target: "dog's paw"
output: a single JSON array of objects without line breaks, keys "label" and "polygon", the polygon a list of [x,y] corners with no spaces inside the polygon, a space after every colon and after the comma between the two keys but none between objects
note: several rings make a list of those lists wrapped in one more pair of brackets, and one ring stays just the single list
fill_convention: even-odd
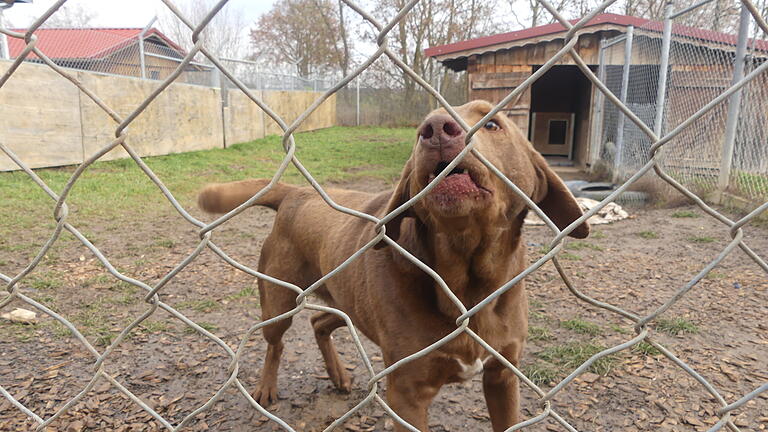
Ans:
[{"label": "dog's paw", "polygon": [[260,405],[265,408],[278,401],[277,394],[277,386],[273,384],[262,383],[256,391],[252,395],[253,399]]},{"label": "dog's paw", "polygon": [[335,387],[340,391],[344,393],[350,393],[352,385],[352,378],[344,366],[339,363],[337,368],[329,373],[330,378]]}]

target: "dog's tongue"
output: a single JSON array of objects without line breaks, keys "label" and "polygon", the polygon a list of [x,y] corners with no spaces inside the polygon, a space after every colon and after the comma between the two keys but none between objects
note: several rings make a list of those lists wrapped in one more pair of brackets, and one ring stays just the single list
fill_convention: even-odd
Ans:
[{"label": "dog's tongue", "polygon": [[464,173],[460,174],[454,174],[446,177],[430,191],[432,194],[449,195],[460,195],[472,192],[477,191],[477,185],[474,183],[469,174]]}]

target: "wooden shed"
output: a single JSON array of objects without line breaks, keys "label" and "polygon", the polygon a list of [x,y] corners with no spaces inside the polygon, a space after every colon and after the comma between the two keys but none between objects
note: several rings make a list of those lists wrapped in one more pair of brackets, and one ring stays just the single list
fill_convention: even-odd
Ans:
[{"label": "wooden shed", "polygon": [[[597,95],[596,89],[577,66],[571,56],[566,54],[557,64],[543,75],[517,99],[508,104],[503,110],[520,127],[537,149],[555,165],[568,165],[586,169],[599,157],[600,135],[603,120],[595,102]],[[432,47],[426,50],[426,55],[434,58],[447,68],[468,73],[469,99],[485,99],[497,104],[516,87],[537,70],[563,47],[566,30],[559,22],[517,31]],[[670,87],[668,93],[668,104],[702,92],[714,96],[729,86],[733,65],[713,64],[713,52],[732,57],[736,43],[736,36],[675,25],[673,29],[673,48],[670,61]],[[661,45],[663,23],[635,17],[608,13],[598,15],[579,31],[575,49],[596,74],[598,69],[601,44],[622,35],[632,25],[635,43],[653,41],[657,46]],[[658,81],[660,54],[658,49],[632,50],[630,84],[637,83],[640,76],[644,79],[643,90],[629,96],[628,104],[654,106]],[[615,49],[605,49],[603,64],[610,73],[620,74],[624,64],[623,44]],[[703,84],[697,77],[702,70],[717,72],[706,75],[716,78]],[[752,46],[764,52],[768,49],[768,41],[752,41]]]}]

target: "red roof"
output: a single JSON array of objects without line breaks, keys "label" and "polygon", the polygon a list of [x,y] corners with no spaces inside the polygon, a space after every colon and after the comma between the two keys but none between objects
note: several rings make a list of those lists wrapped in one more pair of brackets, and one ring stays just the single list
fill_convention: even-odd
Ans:
[{"label": "red roof", "polygon": [[[564,32],[565,28],[560,22],[544,25],[517,31],[462,41],[454,43],[427,48],[424,53],[429,57],[448,54],[522,40]],[[641,27],[646,30],[662,32],[664,23],[641,18],[616,14],[604,13],[596,16],[582,28],[610,24],[626,27],[630,26]],[[737,41],[736,36],[682,25],[673,25],[673,34],[694,39],[731,45],[735,45]],[[755,47],[761,50],[768,50],[768,41],[757,39]],[[579,19],[568,21],[573,24],[577,23]],[[748,44],[752,46],[752,39]]]},{"label": "red roof", "polygon": [[[143,28],[40,28],[33,33],[38,37],[37,47],[45,54],[52,59],[95,59],[102,58],[118,50],[137,42]],[[23,39],[8,37],[10,57],[15,59],[23,50],[26,44]],[[145,38],[154,35],[162,40],[171,47],[183,55],[185,51],[157,29],[153,28],[147,31]],[[25,32],[25,29],[13,29],[18,32]],[[36,57],[33,52],[28,57]]]}]

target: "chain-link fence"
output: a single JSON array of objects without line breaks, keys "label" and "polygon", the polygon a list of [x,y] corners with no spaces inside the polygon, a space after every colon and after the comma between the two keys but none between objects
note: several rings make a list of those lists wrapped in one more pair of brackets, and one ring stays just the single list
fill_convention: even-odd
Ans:
[{"label": "chain-link fence", "polygon": [[[733,221],[709,205],[676,178],[676,172],[666,166],[663,150],[714,114],[718,104],[758,81],[768,67],[768,63],[757,64],[741,79],[718,90],[709,102],[678,118],[668,118],[667,134],[655,133],[646,123],[648,115],[636,116],[632,101],[621,102],[618,95],[600,81],[574,48],[579,41],[578,29],[616,0],[606,1],[575,24],[565,20],[547,0],[538,0],[568,30],[563,47],[476,124],[469,125],[448,105],[443,97],[402,62],[387,44],[387,34],[420,0],[410,0],[392,22],[382,23],[351,0],[342,1],[379,30],[378,49],[366,62],[331,88],[291,124],[286,123],[196,38],[199,32],[227,2],[222,0],[197,27],[192,26],[170,0],[163,0],[167,7],[192,29],[194,46],[172,73],[160,82],[155,92],[128,115],[121,116],[38,47],[35,32],[66,0],[59,0],[24,33],[0,29],[8,37],[23,42],[24,47],[13,65],[0,79],[0,89],[9,83],[20,62],[33,55],[71,82],[87,97],[94,101],[115,122],[115,139],[105,145],[77,168],[59,194],[54,192],[45,181],[0,142],[0,148],[52,199],[55,224],[48,239],[24,270],[15,275],[0,274],[6,285],[6,293],[0,301],[0,309],[18,300],[63,324],[93,358],[93,375],[86,386],[51,415],[44,418],[1,385],[2,397],[35,422],[39,431],[44,430],[84,398],[97,383],[108,383],[145,411],[167,430],[180,430],[211,408],[227,389],[236,389],[259,412],[284,430],[293,431],[293,427],[257,403],[239,376],[241,357],[246,349],[246,340],[258,329],[308,309],[334,314],[348,325],[358,352],[369,376],[367,396],[351,409],[336,418],[325,430],[333,430],[366,405],[377,404],[396,422],[411,431],[417,430],[393,411],[381,395],[380,381],[405,364],[436,350],[445,343],[463,334],[473,339],[537,395],[540,413],[506,430],[520,430],[548,419],[571,431],[576,431],[569,421],[569,412],[554,409],[552,401],[592,365],[602,358],[645,342],[659,350],[669,361],[689,374],[719,405],[717,423],[708,430],[713,432],[724,428],[739,431],[730,413],[768,390],[768,382],[747,394],[726,397],[691,366],[656,341],[654,325],[656,319],[692,290],[695,285],[738,247],[768,274],[768,264],[749,247],[743,228],[768,208],[767,201],[742,218]],[[429,270],[429,275],[461,312],[456,322],[456,329],[438,341],[376,372],[357,335],[354,324],[344,312],[311,302],[313,291],[382,240],[421,269],[430,268],[385,235],[385,224],[410,207],[437,185],[470,151],[493,172],[541,218],[552,231],[551,249],[529,267],[469,309],[456,298],[438,273]],[[466,147],[429,185],[394,211],[380,219],[342,206],[332,200],[298,159],[293,133],[327,97],[348,85],[374,61],[384,57],[389,58],[435,98],[467,132]],[[624,116],[626,124],[634,124],[651,145],[637,155],[636,170],[626,169],[631,175],[614,193],[561,231],[537,205],[475,149],[472,137],[490,119],[554,65],[568,56]],[[193,217],[177,200],[163,182],[132,149],[129,125],[173,82],[180,76],[198,54],[202,54],[283,129],[284,159],[268,186],[236,209],[208,224]],[[574,284],[559,262],[565,236],[650,172],[693,201],[707,214],[728,228],[732,239],[724,249],[694,277],[650,314],[642,315],[590,297]],[[468,326],[474,316],[522,279],[552,260],[565,285],[576,298],[594,307],[606,310],[634,323],[635,335],[616,345],[595,354],[549,390],[539,387]],[[300,287],[261,273],[233,259],[212,239],[216,230],[243,211],[275,185],[290,164],[297,168],[330,206],[342,213],[365,220],[376,227],[377,236],[336,268],[308,287]],[[67,200],[78,179],[105,153],[118,146],[126,150],[136,164],[156,186],[184,219],[199,230],[200,240],[196,248],[155,284],[151,285],[125,275],[80,231],[69,222],[70,212]],[[165,311],[224,351],[229,358],[228,377],[208,400],[174,425],[106,369],[106,365],[131,331],[161,309]],[[96,349],[70,320],[27,295],[27,278],[66,229],[95,256],[113,277],[144,291],[147,310],[135,319],[102,351]],[[262,278],[296,293],[296,308],[267,321],[253,323],[237,346],[230,346],[218,336],[190,319],[163,300],[164,286],[208,248],[234,268],[256,278]],[[768,26],[749,0],[742,2],[764,32],[768,32]],[[670,103],[668,113],[678,109]]]},{"label": "chain-link fence", "polygon": [[[606,86],[621,99],[634,114],[659,134],[669,133],[735,83],[768,60],[768,41],[748,37],[751,22],[744,20],[740,35],[692,27],[681,24],[696,8],[675,13],[668,7],[668,37],[665,33],[664,23],[652,21],[604,43],[601,47],[599,73]],[[718,104],[684,130],[662,149],[657,159],[671,176],[699,194],[715,201],[725,201],[723,196],[732,195],[750,202],[761,202],[768,198],[768,139],[765,132],[768,108],[766,76],[759,75],[734,95]],[[598,144],[600,170],[609,173],[614,183],[625,180],[648,160],[654,142],[638,126],[628,121],[617,106],[605,100],[597,109],[601,128]]]}]

